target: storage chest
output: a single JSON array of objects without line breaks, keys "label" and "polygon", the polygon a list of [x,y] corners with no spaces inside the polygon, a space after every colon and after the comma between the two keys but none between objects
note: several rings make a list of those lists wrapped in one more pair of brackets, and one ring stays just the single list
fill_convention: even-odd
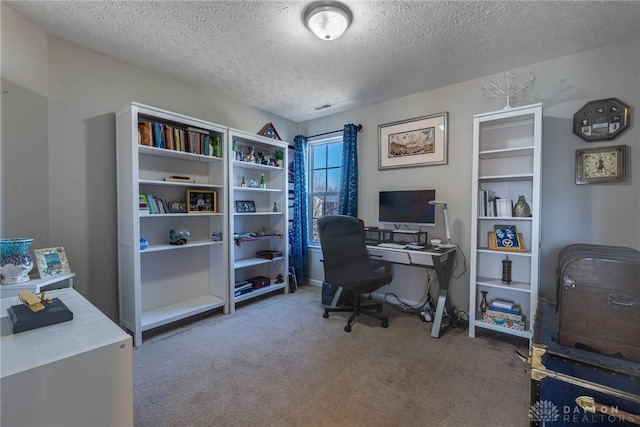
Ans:
[{"label": "storage chest", "polygon": [[640,363],[640,252],[633,249],[615,246],[580,244],[574,244],[565,247],[559,252],[557,274],[558,326],[558,342],[569,347],[580,347],[592,349],[604,354],[613,355],[617,354]]},{"label": "storage chest", "polygon": [[535,320],[531,354],[529,360],[531,367],[531,406],[529,412],[529,418],[532,426],[612,426],[640,424],[640,364],[623,358],[600,354],[596,352],[564,346],[558,343],[557,338],[556,302],[541,299],[538,304],[538,308]]}]

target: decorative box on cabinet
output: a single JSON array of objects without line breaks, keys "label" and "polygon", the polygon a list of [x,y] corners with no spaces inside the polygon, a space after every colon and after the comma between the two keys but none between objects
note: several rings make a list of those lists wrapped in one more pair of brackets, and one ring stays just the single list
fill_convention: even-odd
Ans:
[{"label": "decorative box on cabinet", "polygon": [[69,321],[12,335],[9,326],[7,308],[21,303],[17,296],[2,299],[0,322],[2,326],[1,349],[1,420],[3,426],[133,426],[133,381],[132,338],[122,330],[74,289],[62,289],[46,293],[53,298],[58,298],[73,312],[74,318]]},{"label": "decorative box on cabinet", "polygon": [[[120,323],[122,327],[132,332],[136,347],[142,343],[142,332],[207,311],[218,309],[228,312],[228,237],[225,232],[227,227],[227,165],[222,148],[226,144],[227,128],[213,123],[137,103],[132,103],[117,112],[118,238]],[[139,194],[151,195],[169,202],[186,202],[188,190],[216,191],[217,207],[215,211],[152,214],[140,209]],[[153,134],[150,146],[139,132],[138,124],[145,121],[162,124],[167,128],[184,134],[181,138],[175,137],[171,145],[165,140],[165,148],[154,146]],[[169,245],[169,230],[181,224],[190,231],[191,238],[186,245]],[[191,131],[207,141],[215,141],[219,146],[190,144],[185,138],[180,145],[176,142]],[[173,176],[188,176],[190,181],[178,182],[169,178]],[[140,237],[149,241],[146,249],[140,250]],[[214,234],[222,236],[222,240],[211,238]]]},{"label": "decorative box on cabinet", "polygon": [[[288,144],[282,141],[233,129],[230,128],[228,137],[229,165],[229,202],[230,206],[229,229],[232,238],[229,242],[230,273],[230,310],[234,311],[237,303],[268,293],[281,290],[288,294],[288,212],[287,205],[288,187],[287,164]],[[259,285],[241,291],[236,291],[236,283],[240,290],[241,284],[257,277],[267,277],[271,281],[266,287],[263,279]],[[235,202],[248,202],[253,202],[254,211],[246,210],[243,203],[239,209]],[[271,251],[282,255],[271,257],[261,257],[258,252]],[[273,158],[276,150],[283,154],[283,159],[274,164]],[[264,175],[265,184],[261,186],[260,181]]]},{"label": "decorative box on cabinet", "polygon": [[[471,228],[469,335],[474,338],[477,328],[484,328],[531,339],[534,318],[538,296],[541,168],[542,104],[535,104],[475,115],[473,121],[472,209]],[[486,298],[489,303],[497,299],[512,302],[518,306],[524,319],[523,330],[496,325],[485,320],[480,308],[483,292],[486,292]],[[531,217],[515,217],[508,213],[497,217],[489,210],[485,212],[480,194],[482,190],[504,199],[510,199],[515,204],[520,196],[524,196],[530,207]],[[499,225],[515,225],[523,240],[524,251],[505,251],[490,248],[488,236]],[[503,261],[508,257],[511,262],[511,283],[503,283]]]}]

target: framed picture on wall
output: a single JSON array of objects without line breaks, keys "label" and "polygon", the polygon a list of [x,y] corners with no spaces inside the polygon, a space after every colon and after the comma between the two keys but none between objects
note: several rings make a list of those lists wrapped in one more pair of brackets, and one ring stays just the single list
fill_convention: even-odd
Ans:
[{"label": "framed picture on wall", "polygon": [[379,146],[379,170],[385,169],[418,166],[447,164],[447,140],[448,112],[442,113],[394,122],[378,126]]}]

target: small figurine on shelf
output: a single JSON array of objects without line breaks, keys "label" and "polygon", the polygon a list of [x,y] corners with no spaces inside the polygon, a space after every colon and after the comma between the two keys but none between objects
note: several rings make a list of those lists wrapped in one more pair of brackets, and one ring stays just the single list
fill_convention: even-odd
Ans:
[{"label": "small figurine on shelf", "polygon": [[273,209],[272,208],[273,212],[278,212],[277,202],[274,202]]},{"label": "small figurine on shelf", "polygon": [[243,188],[245,188],[247,185],[245,181],[245,179],[243,175],[242,180],[240,186]]},{"label": "small figurine on shelf", "polygon": [[245,161],[248,162],[252,163],[256,161],[255,148],[253,147],[248,147],[247,149],[247,153],[245,156]]}]

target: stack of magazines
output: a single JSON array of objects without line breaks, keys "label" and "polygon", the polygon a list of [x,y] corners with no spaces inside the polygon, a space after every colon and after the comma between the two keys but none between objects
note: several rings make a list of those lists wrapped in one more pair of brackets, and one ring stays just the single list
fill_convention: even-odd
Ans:
[{"label": "stack of magazines", "polygon": [[521,308],[519,306],[512,302],[501,300],[493,300],[487,308],[484,314],[483,320],[488,323],[512,329],[524,331],[525,329],[525,319],[521,312]]}]

